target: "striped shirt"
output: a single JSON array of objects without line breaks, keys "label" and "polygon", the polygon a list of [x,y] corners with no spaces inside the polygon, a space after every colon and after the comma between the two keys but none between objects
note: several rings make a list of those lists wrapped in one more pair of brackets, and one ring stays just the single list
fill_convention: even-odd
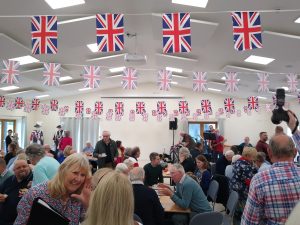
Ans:
[{"label": "striped shirt", "polygon": [[296,131],[295,132],[292,136],[293,139],[297,149],[300,155],[300,131],[298,130]]},{"label": "striped shirt", "polygon": [[267,224],[268,225],[283,225],[287,219],[292,210],[300,199],[300,169],[294,163],[285,161],[287,162],[275,162],[270,168],[255,175],[252,180],[247,201],[242,218],[241,225]]}]

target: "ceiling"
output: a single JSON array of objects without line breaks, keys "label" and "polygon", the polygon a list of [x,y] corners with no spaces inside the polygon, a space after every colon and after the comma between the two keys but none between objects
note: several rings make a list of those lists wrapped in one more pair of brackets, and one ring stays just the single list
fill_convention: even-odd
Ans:
[{"label": "ceiling", "polygon": [[[26,0],[26,4],[21,5],[19,0],[0,1],[0,59],[8,59],[31,54],[30,15],[58,15],[58,21],[109,12],[118,13],[124,13],[125,33],[137,34],[136,39],[125,35],[125,50],[119,53],[135,53],[147,55],[147,63],[141,65],[124,62],[124,55],[107,59],[100,59],[113,53],[92,53],[86,45],[96,42],[95,27],[95,19],[59,25],[58,54],[54,55],[38,55],[34,56],[42,62],[54,62],[62,64],[61,76],[71,76],[73,80],[62,82],[59,87],[42,86],[42,79],[43,63],[34,63],[20,66],[21,76],[18,90],[6,92],[0,90],[0,95],[19,96],[21,90],[23,98],[32,98],[38,95],[49,94],[51,98],[79,94],[78,89],[83,87],[82,70],[82,65],[98,65],[103,67],[101,84],[99,89],[85,91],[92,92],[110,88],[121,87],[121,77],[109,78],[109,76],[116,75],[109,72],[108,67],[133,66],[139,70],[138,85],[144,83],[152,83],[156,87],[157,70],[169,66],[184,69],[181,75],[188,78],[173,78],[178,84],[172,87],[192,88],[192,71],[208,71],[208,87],[225,90],[222,72],[239,72],[239,89],[237,93],[220,92],[220,94],[245,98],[252,95],[258,95],[257,90],[258,89],[256,72],[261,71],[273,73],[269,76],[270,84],[270,89],[274,90],[278,87],[287,86],[285,73],[298,73],[300,69],[300,25],[293,21],[300,16],[300,0],[275,1],[271,0],[254,0],[250,1],[230,0],[209,0],[206,8],[189,7],[171,3],[171,0],[122,0],[112,0],[108,1],[100,0],[85,0],[86,4],[55,10],[51,9],[45,1]],[[167,57],[162,54],[162,27],[161,14],[168,12],[191,12],[192,46],[192,52],[183,54],[173,54],[177,56],[188,58],[187,60],[177,58]],[[274,10],[270,12],[261,12],[261,18],[263,30],[263,48],[249,51],[239,52],[233,48],[232,23],[229,12],[241,10]],[[275,58],[273,62],[266,66],[244,62],[246,58],[252,54],[266,57]],[[272,93],[261,93],[259,95],[271,99]],[[290,99],[295,98],[296,94],[291,94]]]}]

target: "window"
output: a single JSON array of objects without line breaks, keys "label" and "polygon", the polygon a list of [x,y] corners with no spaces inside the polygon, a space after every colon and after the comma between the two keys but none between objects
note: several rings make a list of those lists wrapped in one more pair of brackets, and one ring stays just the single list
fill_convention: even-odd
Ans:
[{"label": "window", "polygon": [[204,121],[206,122],[189,122],[188,126],[189,130],[189,135],[197,142],[201,142],[201,139],[203,139],[203,134],[205,131],[209,131],[209,126],[212,125],[215,130],[218,126],[218,123],[216,122]]},{"label": "window", "polygon": [[16,131],[16,120],[10,120],[4,119],[0,119],[0,132],[1,140],[2,140],[0,144],[0,149],[4,149],[6,152],[6,146],[5,139],[8,133],[8,130],[12,129],[12,137]]}]

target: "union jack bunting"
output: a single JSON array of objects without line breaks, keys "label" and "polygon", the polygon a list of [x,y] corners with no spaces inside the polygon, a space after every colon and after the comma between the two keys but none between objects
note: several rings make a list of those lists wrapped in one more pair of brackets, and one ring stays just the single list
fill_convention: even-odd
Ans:
[{"label": "union jack bunting", "polygon": [[231,72],[225,74],[226,91],[230,92],[234,92],[239,90],[238,89],[237,85],[239,80],[237,78],[237,73]]},{"label": "union jack bunting", "polygon": [[83,114],[84,106],[84,102],[79,100],[78,99],[75,103],[75,113],[78,114]]},{"label": "union jack bunting", "polygon": [[152,110],[152,116],[157,116],[157,110]]},{"label": "union jack bunting", "polygon": [[115,115],[124,115],[124,103],[122,102],[116,102],[115,105]]},{"label": "union jack bunting", "polygon": [[258,111],[259,105],[258,101],[258,97],[254,96],[249,97],[247,98],[248,100],[248,108],[249,110],[253,110]]},{"label": "union jack bunting", "polygon": [[86,108],[86,114],[91,114],[91,108]]},{"label": "union jack bunting", "polygon": [[95,104],[95,110],[94,110],[96,114],[101,115],[103,112],[103,103],[100,101],[96,101]]},{"label": "union jack bunting", "polygon": [[24,101],[22,97],[16,97],[15,102],[15,108],[17,109],[21,109],[24,105]]},{"label": "union jack bunting", "polygon": [[241,110],[238,109],[236,112],[237,117],[241,117]]},{"label": "union jack bunting", "polygon": [[6,100],[5,96],[0,96],[0,107],[5,107]]},{"label": "union jack bunting", "polygon": [[18,70],[20,63],[16,61],[7,60],[3,60],[4,68],[1,73],[2,75],[1,81],[0,83],[3,84],[14,84],[19,83],[19,70]]},{"label": "union jack bunting", "polygon": [[269,75],[270,74],[264,73],[261,73],[257,74],[259,79],[258,82],[258,92],[269,92],[269,83],[270,83],[268,79]]},{"label": "union jack bunting", "polygon": [[158,81],[159,90],[168,91],[169,91],[171,87],[172,77],[172,71],[170,71],[162,69],[163,70],[159,70],[158,75],[158,79],[157,83]]},{"label": "union jack bunting", "polygon": [[69,106],[64,106],[64,109],[66,113],[69,112]]},{"label": "union jack bunting", "polygon": [[132,90],[137,88],[137,70],[133,68],[126,68],[125,70],[124,68],[122,79],[122,85],[123,89],[125,89]]},{"label": "union jack bunting", "polygon": [[41,111],[42,115],[48,115],[50,111],[50,107],[46,104],[41,104],[41,109],[42,113]]},{"label": "union jack bunting", "polygon": [[50,63],[44,63],[44,70],[43,75],[44,79],[43,81],[43,85],[50,86],[59,86],[60,71],[59,73],[59,71],[61,66],[60,64]]},{"label": "union jack bunting", "polygon": [[235,111],[235,106],[234,99],[232,98],[225,98],[224,103],[224,107],[226,112],[233,114]]},{"label": "union jack bunting", "polygon": [[65,116],[66,112],[64,107],[60,107],[58,113],[60,117],[61,117]]},{"label": "union jack bunting", "polygon": [[76,119],[82,119],[83,118],[83,114],[81,113],[76,113],[75,116]]},{"label": "union jack bunting", "polygon": [[58,100],[54,99],[50,100],[50,107],[51,111],[57,111],[58,109]]},{"label": "union jack bunting", "polygon": [[99,118],[97,113],[95,111],[91,113],[91,117],[90,118],[94,120]]},{"label": "union jack bunting", "polygon": [[249,106],[243,106],[244,113],[248,113],[248,111],[250,111],[248,107]]},{"label": "union jack bunting", "polygon": [[35,97],[32,101],[31,106],[33,111],[37,111],[39,108],[40,103],[40,99],[37,99]]},{"label": "union jack bunting", "polygon": [[30,113],[32,111],[32,107],[30,102],[25,102],[24,105],[23,111],[27,113]]},{"label": "union jack bunting", "polygon": [[265,106],[266,112],[271,112],[273,107],[272,104],[266,104]]},{"label": "union jack bunting", "polygon": [[136,114],[142,114],[146,112],[145,106],[145,102],[136,102]]},{"label": "union jack bunting", "polygon": [[261,25],[260,16],[258,12],[233,12],[231,13],[233,24],[233,30],[234,48],[239,51],[249,50],[251,49],[262,48],[262,32]]},{"label": "union jack bunting", "polygon": [[58,35],[57,28],[57,16],[33,16],[31,19],[31,26],[32,32],[31,30],[32,40],[32,54],[56,54],[57,52],[57,39]]},{"label": "union jack bunting", "polygon": [[212,114],[212,109],[210,100],[201,100],[201,108],[203,113],[206,114]]},{"label": "union jack bunting", "polygon": [[129,121],[135,121],[135,110],[130,110],[129,117]]},{"label": "union jack bunting", "polygon": [[147,122],[148,120],[148,113],[144,113],[143,115],[142,113],[142,121]]},{"label": "union jack bunting", "polygon": [[191,33],[190,18],[190,14],[188,13],[169,13],[167,14],[163,14],[162,20],[163,32],[163,53],[189,52],[191,52]]},{"label": "union jack bunting", "polygon": [[160,115],[167,115],[167,113],[166,102],[164,101],[158,101],[157,104],[157,114]]},{"label": "union jack bunting", "polygon": [[8,102],[7,100],[6,109],[12,111],[15,109],[15,101],[13,100],[9,100]]},{"label": "union jack bunting", "polygon": [[203,92],[207,90],[207,85],[206,72],[194,72],[193,77],[193,91],[198,92]]},{"label": "union jack bunting", "polygon": [[99,88],[100,82],[100,66],[95,66],[91,65],[93,66],[84,66],[84,71],[83,75],[84,81],[84,88]]},{"label": "union jack bunting", "polygon": [[107,52],[120,51],[124,49],[124,15],[122,14],[113,14],[107,13],[109,14],[97,14],[96,17],[96,27],[97,43],[98,51],[103,52]]},{"label": "union jack bunting", "polygon": [[289,86],[289,91],[292,92],[297,92],[297,87],[298,83],[297,78],[298,77],[297,74],[288,74],[287,77],[287,82]]},{"label": "union jack bunting", "polygon": [[185,114],[185,115],[189,114],[188,102],[186,101],[179,101],[179,113],[181,114]]}]

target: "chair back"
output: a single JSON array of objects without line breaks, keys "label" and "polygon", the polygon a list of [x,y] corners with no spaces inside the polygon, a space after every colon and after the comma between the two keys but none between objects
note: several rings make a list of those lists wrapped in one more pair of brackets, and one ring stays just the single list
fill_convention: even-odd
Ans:
[{"label": "chair back", "polygon": [[214,210],[214,206],[216,202],[218,192],[219,188],[219,183],[215,180],[211,180],[207,193],[208,198],[210,198],[212,200],[213,204],[213,208]]},{"label": "chair back", "polygon": [[222,225],[223,221],[223,215],[219,212],[208,212],[204,213],[200,213],[194,216],[191,220],[189,224],[190,225]]},{"label": "chair back", "polygon": [[238,202],[239,196],[237,192],[236,191],[232,191],[229,196],[226,206],[226,210],[230,212],[227,214],[231,217],[233,216]]}]

